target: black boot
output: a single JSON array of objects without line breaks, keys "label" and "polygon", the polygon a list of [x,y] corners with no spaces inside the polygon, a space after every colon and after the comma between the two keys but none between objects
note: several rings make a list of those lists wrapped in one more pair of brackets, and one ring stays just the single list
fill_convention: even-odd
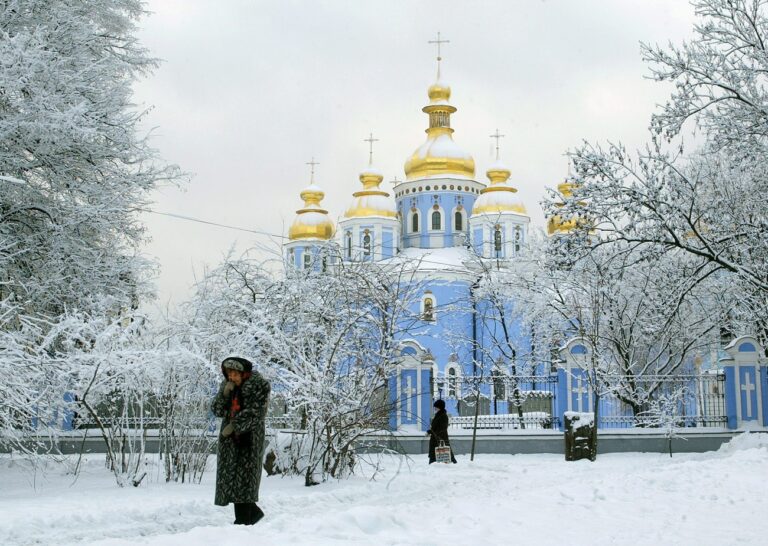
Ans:
[{"label": "black boot", "polygon": [[235,520],[233,524],[240,525],[246,525],[250,518],[250,513],[249,504],[245,503],[234,503]]},{"label": "black boot", "polygon": [[246,525],[253,525],[264,517],[264,512],[254,503],[249,503],[248,507],[249,509],[249,517]]}]

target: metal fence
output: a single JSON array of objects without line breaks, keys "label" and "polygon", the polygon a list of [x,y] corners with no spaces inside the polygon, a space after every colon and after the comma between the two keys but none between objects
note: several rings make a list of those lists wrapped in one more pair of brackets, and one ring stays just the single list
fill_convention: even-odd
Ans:
[{"label": "metal fence", "polygon": [[478,413],[478,430],[486,430],[525,429],[530,430],[559,428],[561,416],[556,412],[558,378],[554,374],[514,378],[507,376],[494,376],[480,380],[473,378],[463,378],[454,383],[445,384],[449,401],[453,393],[462,395],[456,402],[458,416],[450,419],[450,427],[457,430],[474,428],[474,415]]},{"label": "metal fence", "polygon": [[[633,428],[690,427],[725,427],[727,422],[725,399],[725,376],[721,373],[689,374],[691,375],[627,377],[617,376],[603,386],[598,408],[598,427],[602,429]],[[455,430],[470,429],[475,427],[474,415],[478,414],[477,426],[479,430],[560,429],[565,409],[576,409],[568,405],[569,399],[559,400],[563,395],[574,396],[562,389],[557,375],[514,377],[462,378],[449,383],[438,384],[437,396],[455,401],[455,416],[451,416],[450,427]],[[592,412],[594,406],[594,392],[589,392],[579,410]]]},{"label": "metal fence", "polygon": [[677,428],[704,427],[725,427],[727,422],[725,399],[725,375],[720,373],[703,373],[705,374],[667,376],[619,377],[610,383],[608,393],[601,397],[598,410],[599,428],[629,428],[633,427],[654,428],[673,426]]}]

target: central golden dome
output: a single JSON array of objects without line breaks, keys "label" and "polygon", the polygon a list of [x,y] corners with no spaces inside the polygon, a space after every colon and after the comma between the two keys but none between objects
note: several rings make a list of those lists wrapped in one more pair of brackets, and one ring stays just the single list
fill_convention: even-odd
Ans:
[{"label": "central golden dome", "polygon": [[421,110],[429,115],[430,127],[426,130],[427,139],[411,156],[406,162],[404,168],[407,180],[445,176],[456,176],[464,178],[473,179],[475,174],[475,165],[472,156],[461,149],[453,140],[452,135],[454,131],[450,126],[450,115],[456,112],[456,108],[448,103],[451,93],[450,86],[438,79],[428,90],[430,103]]}]

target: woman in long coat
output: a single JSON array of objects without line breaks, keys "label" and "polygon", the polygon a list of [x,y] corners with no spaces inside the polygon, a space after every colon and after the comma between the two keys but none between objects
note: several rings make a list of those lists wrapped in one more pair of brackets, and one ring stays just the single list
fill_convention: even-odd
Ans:
[{"label": "woman in long coat", "polygon": [[[430,435],[429,450],[429,464],[436,462],[435,450],[439,445],[442,440],[446,446],[450,446],[448,434],[449,419],[445,407],[445,402],[442,400],[436,400],[433,405],[437,410],[431,422],[430,428],[426,433]],[[451,459],[452,463],[457,463],[452,448],[451,451]]]},{"label": "woman in long coat", "polygon": [[222,362],[222,371],[224,378],[212,403],[212,413],[222,419],[219,438],[216,482],[215,505],[225,506],[234,502],[235,524],[252,525],[265,515],[255,503],[259,500],[259,491],[265,442],[265,422],[271,385],[253,368],[251,361],[238,357],[229,357]]}]

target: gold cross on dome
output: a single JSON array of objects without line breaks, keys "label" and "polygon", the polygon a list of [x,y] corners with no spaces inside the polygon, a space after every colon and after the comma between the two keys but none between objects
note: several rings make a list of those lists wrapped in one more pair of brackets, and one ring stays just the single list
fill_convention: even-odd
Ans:
[{"label": "gold cross on dome", "polygon": [[499,143],[500,139],[505,137],[505,135],[501,134],[500,134],[498,129],[496,129],[495,133],[489,136],[496,139],[496,158],[498,161],[499,157]]},{"label": "gold cross on dome", "polygon": [[310,182],[314,184],[314,167],[320,163],[316,162],[313,156],[311,161],[306,163],[306,164],[311,166],[311,175]]},{"label": "gold cross on dome", "polygon": [[364,141],[369,143],[369,166],[373,165],[372,164],[373,143],[379,141],[379,139],[377,139],[373,138],[372,132],[371,134],[370,132],[369,137],[370,138],[364,139]]}]

